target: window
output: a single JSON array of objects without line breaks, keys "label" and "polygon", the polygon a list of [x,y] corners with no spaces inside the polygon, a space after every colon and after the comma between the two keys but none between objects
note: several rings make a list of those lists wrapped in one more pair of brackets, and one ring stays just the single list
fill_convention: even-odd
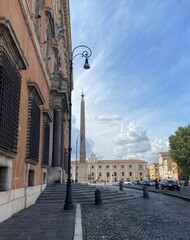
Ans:
[{"label": "window", "polygon": [[42,162],[43,164],[48,166],[49,160],[49,142],[50,130],[50,126],[48,122],[46,121],[45,121],[43,129],[44,132],[43,133],[44,136],[43,137],[44,141],[43,146],[43,158]]},{"label": "window", "polygon": [[0,147],[13,153],[16,153],[17,149],[18,124],[19,107],[20,101],[21,79],[21,77],[14,64],[4,48],[0,45]]},{"label": "window", "polygon": [[48,166],[49,164],[49,146],[50,130],[50,122],[51,120],[49,112],[44,110],[43,113],[43,142],[42,153],[43,151],[42,160],[42,165],[44,165]]},{"label": "window", "polygon": [[29,142],[29,150],[27,155],[27,159],[28,158],[32,160],[38,161],[39,146],[40,128],[40,109],[35,99],[33,98],[29,98],[29,118],[28,127],[30,135]]},{"label": "window", "polygon": [[94,176],[94,172],[92,172],[91,175]]},{"label": "window", "polygon": [[117,174],[118,173],[114,172],[114,176],[117,176]]},{"label": "window", "polygon": [[132,168],[132,165],[129,165],[129,168]]},{"label": "window", "polygon": [[142,172],[140,172],[140,176],[142,176]]},{"label": "window", "polygon": [[124,176],[124,172],[122,172],[122,176]]},{"label": "window", "polygon": [[124,165],[121,165],[122,168],[124,168]]},{"label": "window", "polygon": [[139,165],[139,168],[142,169],[142,165]]},{"label": "window", "polygon": [[0,191],[6,191],[7,189],[7,184],[6,186],[8,174],[8,167],[6,167],[0,166]]},{"label": "window", "polygon": [[10,23],[5,17],[1,17],[0,26],[1,31],[0,42],[0,147],[2,151],[4,151],[12,157],[17,151],[18,122],[20,99],[21,81],[21,77],[19,73],[20,70],[25,70],[28,65],[26,60],[23,54],[16,36]]},{"label": "window", "polygon": [[132,176],[132,172],[129,172],[129,175]]},{"label": "window", "polygon": [[94,168],[94,166],[91,167]]},{"label": "window", "polygon": [[103,176],[102,175],[100,171],[99,173],[99,177]]},{"label": "window", "polygon": [[110,175],[109,171],[108,173],[107,171],[107,177],[111,176]]},{"label": "window", "polygon": [[45,172],[43,172],[43,184],[46,184],[47,180],[47,173]]},{"label": "window", "polygon": [[107,168],[109,168],[109,165],[107,165]]},{"label": "window", "polygon": [[34,170],[29,170],[28,173],[28,186],[34,186],[34,180],[35,174]]},{"label": "window", "polygon": [[101,165],[98,167],[101,168]]},{"label": "window", "polygon": [[114,165],[114,168],[116,168],[116,165]]},{"label": "window", "polygon": [[[28,85],[29,92],[28,107],[28,121],[27,138],[26,157],[29,160],[36,164],[37,164],[38,160],[39,149],[40,133],[40,119],[41,113],[40,108],[39,106],[44,103],[44,99],[43,99],[38,87],[35,83],[29,82]],[[46,126],[46,129],[47,133],[45,134],[48,134],[48,126]],[[48,145],[49,144],[46,138],[46,145]],[[47,151],[46,154],[48,154]],[[48,161],[48,159],[45,160]]]}]

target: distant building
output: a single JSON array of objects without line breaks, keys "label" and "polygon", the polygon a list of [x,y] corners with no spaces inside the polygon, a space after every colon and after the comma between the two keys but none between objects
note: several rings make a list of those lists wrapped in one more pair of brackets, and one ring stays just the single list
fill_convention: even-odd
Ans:
[{"label": "distant building", "polygon": [[169,152],[160,152],[159,155],[159,164],[160,178],[163,179],[173,179],[178,180],[178,175],[177,164],[173,162],[169,155]]},{"label": "distant building", "polygon": [[179,180],[178,168],[177,163],[173,162],[172,163],[172,179],[177,180]]},{"label": "distant building", "polygon": [[[147,174],[147,161],[141,160],[97,160],[95,154],[92,153],[90,156],[90,159],[86,161],[87,171],[86,173],[86,166],[85,168],[85,174],[82,176],[81,172],[83,172],[84,174],[83,169],[84,163],[81,164],[80,161],[77,165],[77,171],[79,176],[78,181],[81,182],[105,182],[110,183],[117,182],[121,179],[128,180],[146,180],[148,179]],[[76,176],[76,161],[72,161],[71,166],[72,164],[72,168],[71,175],[73,180],[75,180]]]},{"label": "distant building", "polygon": [[155,180],[156,178],[160,179],[159,168],[159,163],[151,163],[149,166],[149,167],[150,180]]}]

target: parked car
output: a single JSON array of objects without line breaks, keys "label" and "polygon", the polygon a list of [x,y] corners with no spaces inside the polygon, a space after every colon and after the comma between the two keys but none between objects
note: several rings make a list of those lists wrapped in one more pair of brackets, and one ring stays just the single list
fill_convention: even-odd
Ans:
[{"label": "parked car", "polygon": [[140,184],[143,186],[147,186],[150,187],[151,186],[150,181],[144,181]]},{"label": "parked car", "polygon": [[162,190],[165,188],[165,189],[172,190],[178,190],[179,191],[180,190],[180,186],[173,180],[163,180],[160,185]]},{"label": "parked car", "polygon": [[127,185],[132,185],[131,181],[130,180],[126,180],[125,182],[124,180],[124,186]]},{"label": "parked car", "polygon": [[150,186],[155,186],[155,180],[149,180]]},{"label": "parked car", "polygon": [[133,183],[135,185],[141,185],[141,181],[139,180],[134,180]]},{"label": "parked car", "polygon": [[180,186],[185,187],[183,186],[188,186],[189,184],[190,183],[186,180],[180,180],[179,183]]}]

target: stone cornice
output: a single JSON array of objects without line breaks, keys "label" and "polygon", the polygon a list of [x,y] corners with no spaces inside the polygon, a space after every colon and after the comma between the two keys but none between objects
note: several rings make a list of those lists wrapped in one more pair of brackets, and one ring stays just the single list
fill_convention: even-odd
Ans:
[{"label": "stone cornice", "polygon": [[0,155],[10,158],[10,159],[14,159],[16,156],[17,152],[15,152],[15,153],[5,149],[1,147],[0,148]]},{"label": "stone cornice", "polygon": [[69,59],[71,59],[72,53],[72,49],[71,34],[71,28],[70,17],[70,13],[69,0],[63,0],[64,17],[64,18],[66,26],[66,32],[67,44],[67,48]]},{"label": "stone cornice", "polygon": [[25,69],[23,70],[27,69],[28,65],[27,61],[21,48],[19,42],[13,29],[9,20],[8,20],[4,17],[0,17],[0,45],[2,45],[9,53],[9,54],[18,70]]},{"label": "stone cornice", "polygon": [[46,109],[42,109],[42,110],[44,117],[49,121],[47,122],[52,122],[53,118],[50,112],[50,110]]},{"label": "stone cornice", "polygon": [[38,86],[35,82],[29,81],[28,82],[28,87],[30,91],[33,95],[34,97],[35,95],[36,101],[37,99],[39,105],[43,105],[45,101],[41,92]]}]

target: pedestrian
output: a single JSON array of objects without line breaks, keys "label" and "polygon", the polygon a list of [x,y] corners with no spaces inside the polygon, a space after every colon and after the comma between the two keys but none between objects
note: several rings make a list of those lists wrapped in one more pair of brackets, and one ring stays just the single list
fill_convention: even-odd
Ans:
[{"label": "pedestrian", "polygon": [[158,178],[156,178],[155,183],[155,188],[158,189],[159,189],[159,185]]},{"label": "pedestrian", "polygon": [[119,182],[119,187],[122,192],[123,190],[123,188],[124,182],[122,178]]}]

